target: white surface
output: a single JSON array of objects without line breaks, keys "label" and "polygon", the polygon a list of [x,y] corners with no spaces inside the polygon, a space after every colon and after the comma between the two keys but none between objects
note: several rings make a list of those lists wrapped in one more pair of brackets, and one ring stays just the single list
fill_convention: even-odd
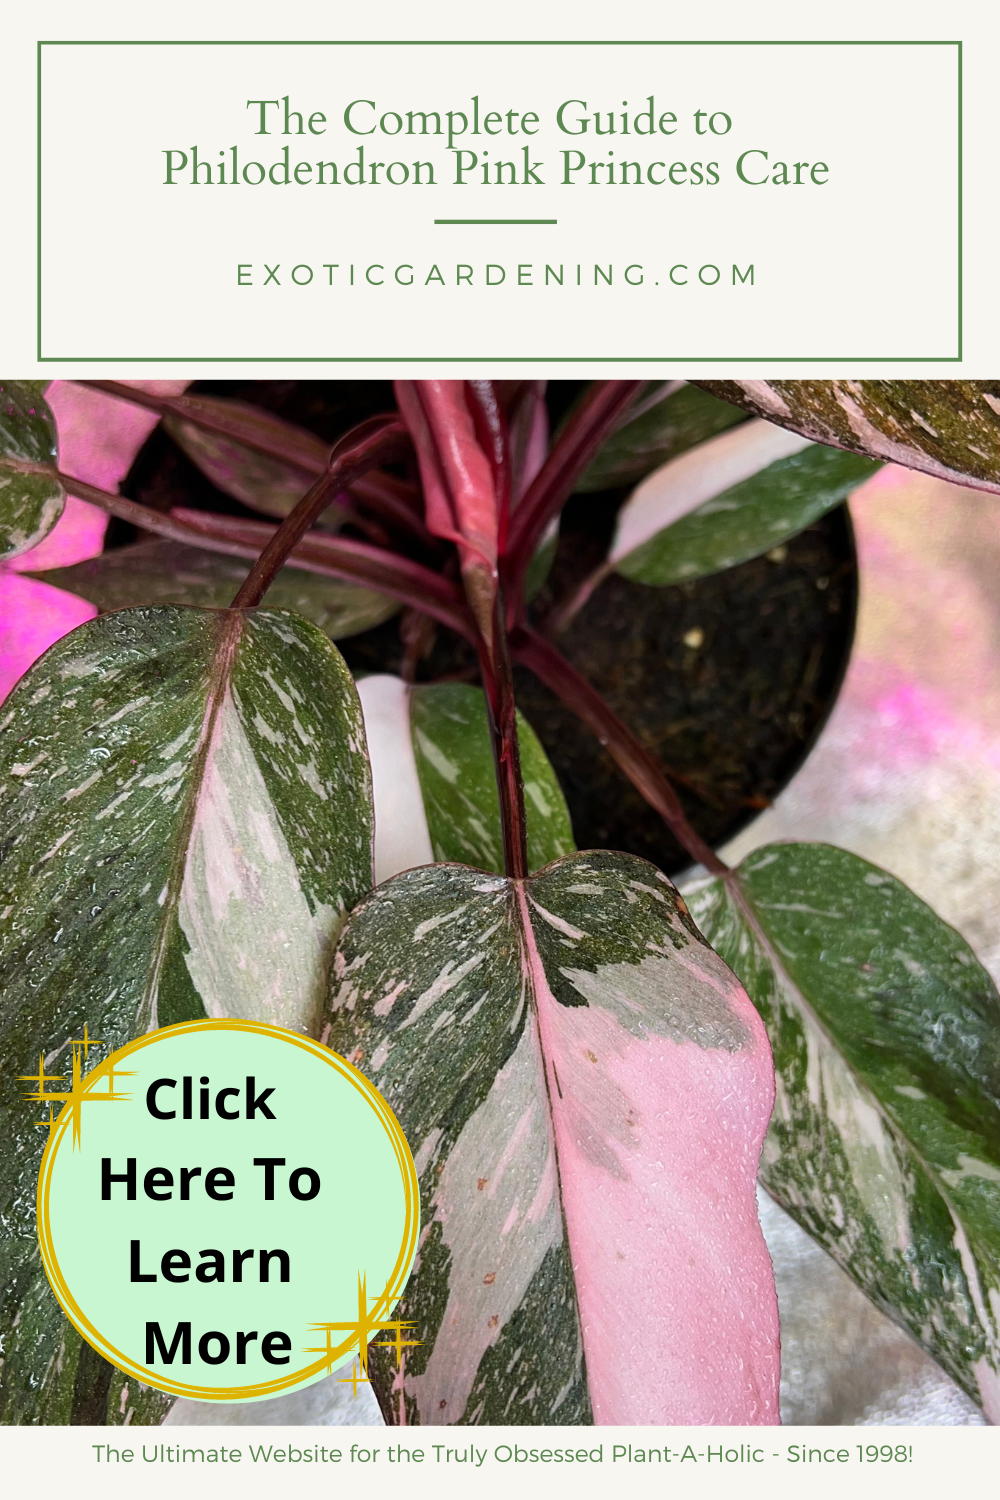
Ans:
[{"label": "white surface", "polygon": [[382,1426],[382,1417],[370,1385],[359,1384],[355,1393],[350,1375],[356,1361],[351,1361],[323,1380],[284,1396],[265,1401],[245,1404],[212,1403],[181,1399],[175,1401],[162,1426],[230,1426],[243,1427],[272,1426]]},{"label": "white surface", "polygon": [[375,814],[374,860],[376,885],[402,870],[434,862],[411,736],[408,686],[399,678],[388,674],[374,674],[358,681],[372,771]]}]

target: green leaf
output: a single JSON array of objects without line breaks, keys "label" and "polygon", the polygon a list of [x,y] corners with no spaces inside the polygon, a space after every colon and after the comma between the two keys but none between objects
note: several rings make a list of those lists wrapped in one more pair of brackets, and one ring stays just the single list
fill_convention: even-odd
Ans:
[{"label": "green leaf", "polygon": [[1000,381],[948,380],[791,380],[698,382],[704,389],[752,413],[818,441],[922,471],[954,483],[1000,493]]},{"label": "green leaf", "polygon": [[210,431],[170,414],[163,419],[163,426],[174,441],[217,488],[251,508],[273,517],[285,517],[325,466],[330,448],[321,439],[255,406],[227,399],[200,395],[193,399],[206,414],[223,416],[246,430],[247,436],[259,435],[279,445],[291,454],[301,450],[302,467],[257,452],[236,438]]},{"label": "green leaf", "polygon": [[0,388],[15,386],[19,387],[21,391],[31,404],[35,404],[43,398],[52,382],[48,380],[22,380],[14,382],[0,381]]},{"label": "green leaf", "polygon": [[103,1424],[110,1426],[159,1426],[174,1404],[174,1398],[151,1387],[142,1385],[133,1377],[114,1368],[107,1392],[107,1399]]},{"label": "green leaf", "polygon": [[[434,859],[471,865],[492,872],[503,872],[502,832],[491,741],[482,690],[463,683],[424,685],[410,690],[413,747]],[[563,794],[543,748],[528,723],[518,714],[518,732],[525,799],[529,866],[533,871],[574,850],[571,823]]]},{"label": "green leaf", "polygon": [[[502,840],[497,789],[483,691],[466,684],[445,683],[412,687],[391,674],[373,674],[358,680],[372,773],[376,819],[375,876],[379,883],[403,870],[438,860],[455,860],[499,873],[503,869]],[[525,795],[529,861],[533,870],[574,849],[572,831],[563,795],[543,749],[529,725],[517,715]]]},{"label": "green leaf", "polygon": [[65,503],[65,493],[56,475],[57,446],[55,420],[42,394],[43,382],[0,380],[0,558],[17,556],[33,548],[52,530],[62,513]]},{"label": "green leaf", "polygon": [[727,400],[719,400],[696,386],[686,384],[613,434],[604,445],[576,485],[577,492],[590,492],[636,483],[671,458],[745,420],[745,416]]},{"label": "green leaf", "polygon": [[[764,1027],[742,989],[699,935],[667,877],[634,856],[601,851],[567,856],[521,883],[450,864],[410,870],[381,885],[349,918],[331,972],[328,1043],[363,1068],[394,1108],[413,1149],[421,1186],[421,1248],[398,1314],[414,1323],[401,1382],[390,1351],[373,1348],[370,1367],[383,1411],[410,1424],[769,1423],[778,1421],[777,1313],[771,1266],[757,1220],[753,1178],[772,1102],[773,1080]],[[637,1339],[656,1354],[636,1368]]]},{"label": "green leaf", "polygon": [[[707,576],[756,557],[796,535],[842,501],[880,466],[870,459],[818,444],[806,444],[769,424],[749,423],[687,454],[648,478],[621,510],[609,559],[616,572],[644,584],[667,585]],[[736,460],[741,450],[746,450],[745,468],[788,442],[799,447],[728,487],[725,482],[740,466]]]},{"label": "green leaf", "polygon": [[19,1348],[28,1348],[36,1338],[43,1349],[53,1348],[53,1322],[59,1320],[54,1372],[46,1371],[38,1385],[32,1388],[20,1406],[8,1398],[15,1392],[4,1382],[0,1399],[0,1423],[38,1426],[61,1425],[130,1426],[160,1425],[176,1398],[144,1385],[111,1365],[88,1344],[67,1320],[62,1319],[44,1276],[36,1277],[19,1309],[16,1337]]},{"label": "green leaf", "polygon": [[[74,566],[35,574],[40,580],[84,597],[104,612],[133,605],[171,603],[211,607],[227,607],[251,566],[246,561],[171,541],[156,540],[106,552]],[[287,609],[306,617],[333,639],[344,638],[381,624],[399,611],[399,603],[377,592],[286,565],[267,592],[268,608]]]},{"label": "green leaf", "polygon": [[[346,912],[371,885],[372,812],[362,718],[353,683],[338,651],[313,625],[281,610],[209,611],[166,606],[106,614],[62,638],[35,664],[6,701],[0,725],[0,997],[0,1114],[6,1147],[0,1157],[0,1254],[2,1262],[0,1422],[33,1422],[37,1411],[64,1413],[73,1406],[76,1356],[40,1265],[35,1234],[34,1189],[43,1141],[37,1105],[24,1101],[18,1077],[37,1071],[40,1053],[50,1074],[65,1067],[67,1041],[84,1030],[115,1048],[145,1030],[205,1015],[250,1017],[309,1032],[316,1031],[331,952]],[[85,1405],[92,1410],[99,1394],[89,1388]]]},{"label": "green leaf", "polygon": [[768,1027],[777,1071],[777,1104],[761,1160],[761,1179],[773,1196],[823,1245],[875,1304],[901,1324],[997,1422],[1000,1406],[1000,996],[963,938],[894,877],[846,851],[819,844],[775,844],[753,852],[728,883],[712,879],[689,892],[694,917],[713,945],[742,979]]}]

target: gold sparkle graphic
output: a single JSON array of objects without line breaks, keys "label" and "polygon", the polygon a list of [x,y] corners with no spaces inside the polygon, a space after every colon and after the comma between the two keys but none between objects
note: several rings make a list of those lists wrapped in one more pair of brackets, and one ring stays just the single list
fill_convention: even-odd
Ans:
[{"label": "gold sparkle graphic", "polygon": [[[369,1309],[369,1302],[379,1303],[385,1296],[385,1290],[380,1298],[368,1297],[366,1285],[366,1275],[358,1272],[358,1318],[352,1321],[315,1323],[310,1327],[326,1335],[325,1346],[307,1348],[303,1352],[326,1355],[327,1373],[331,1373],[357,1343],[358,1357],[353,1363],[351,1375],[338,1383],[352,1384],[355,1398],[359,1384],[369,1383],[367,1365],[369,1344],[376,1333],[387,1332],[393,1335],[387,1343],[375,1343],[374,1347],[395,1349],[399,1369],[403,1348],[415,1346],[421,1341],[404,1337],[405,1333],[414,1327],[414,1323],[397,1319],[373,1319]],[[352,1335],[345,1350],[342,1339],[335,1346],[330,1337],[335,1331]]]},{"label": "gold sparkle graphic", "polygon": [[[117,1102],[130,1098],[128,1094],[115,1091],[115,1080],[135,1075],[127,1071],[115,1071],[113,1063],[107,1068],[107,1092],[99,1092],[85,1088],[87,1076],[83,1071],[83,1066],[87,1061],[91,1047],[105,1047],[105,1042],[89,1037],[89,1029],[85,1023],[83,1038],[70,1040],[72,1054],[71,1075],[69,1079],[44,1074],[44,1056],[39,1053],[39,1065],[37,1074],[19,1076],[18,1081],[35,1084],[34,1090],[25,1092],[25,1098],[48,1106],[48,1115],[37,1124],[48,1128],[50,1134],[63,1113],[56,1114],[54,1106],[59,1102],[70,1110],[72,1116],[73,1150],[79,1149],[82,1136],[82,1104],[92,1102]],[[45,1088],[47,1084],[63,1085],[60,1089]]]}]

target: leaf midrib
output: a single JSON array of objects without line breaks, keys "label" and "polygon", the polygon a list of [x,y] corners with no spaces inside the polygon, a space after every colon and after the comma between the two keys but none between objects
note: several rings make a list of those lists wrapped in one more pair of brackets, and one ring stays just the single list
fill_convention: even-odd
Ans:
[{"label": "leaf midrib", "polygon": [[186,872],[190,836],[194,823],[217,722],[231,679],[233,662],[244,631],[246,616],[241,610],[210,611],[222,617],[208,678],[208,691],[199,741],[192,759],[183,811],[174,836],[174,848],[161,915],[145,984],[136,1019],[140,1027],[146,1020],[145,1031],[152,1031],[158,1028],[159,982]]},{"label": "leaf midrib", "polygon": [[[532,966],[527,966],[526,987],[529,1013],[534,1026],[541,1064],[548,1124],[554,1165],[563,1238],[569,1263],[582,1361],[582,1374],[593,1424],[593,1405],[587,1368],[587,1353],[577,1280],[572,1253],[572,1243],[566,1213],[562,1171],[546,1055],[539,1018],[539,1011]],[[508,885],[514,897],[515,909],[521,932],[522,949],[533,950],[538,967],[544,975],[545,970],[535,937],[528,905],[528,886],[532,876],[522,879],[508,879]],[[551,1064],[555,1075],[554,1058]]]},{"label": "leaf midrib", "polygon": [[[821,1035],[843,1061],[856,1085],[875,1110],[879,1118],[892,1136],[915,1159],[932,1183],[945,1204],[954,1223],[960,1226],[970,1247],[978,1246],[978,1236],[973,1235],[939,1175],[938,1169],[928,1161],[920,1149],[902,1130],[889,1114],[879,1097],[851,1064],[828,1027],[820,1018],[790,974],[767,935],[736,871],[733,878],[722,882],[727,892],[731,891],[755,937],[763,949],[769,961],[797,998],[803,1011]],[[989,1297],[984,1298],[978,1256],[975,1260],[980,1299],[984,1308],[989,1305]],[[963,1275],[968,1280],[963,1264]]]}]

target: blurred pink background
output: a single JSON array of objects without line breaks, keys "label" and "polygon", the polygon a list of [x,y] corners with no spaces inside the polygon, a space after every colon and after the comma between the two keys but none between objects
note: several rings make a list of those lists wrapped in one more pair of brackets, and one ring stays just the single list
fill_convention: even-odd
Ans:
[{"label": "blurred pink background", "polygon": [[[46,647],[73,628],[96,615],[96,607],[64,591],[20,575],[70,565],[101,553],[108,520],[106,513],[70,495],[60,521],[40,545],[19,557],[0,563],[0,701]],[[115,492],[145,440],[158,421],[156,414],[67,382],[56,381],[45,395],[56,417],[59,440],[59,463],[63,472],[85,480],[98,487]],[[190,381],[132,381],[129,383],[160,394],[180,393]]]}]

